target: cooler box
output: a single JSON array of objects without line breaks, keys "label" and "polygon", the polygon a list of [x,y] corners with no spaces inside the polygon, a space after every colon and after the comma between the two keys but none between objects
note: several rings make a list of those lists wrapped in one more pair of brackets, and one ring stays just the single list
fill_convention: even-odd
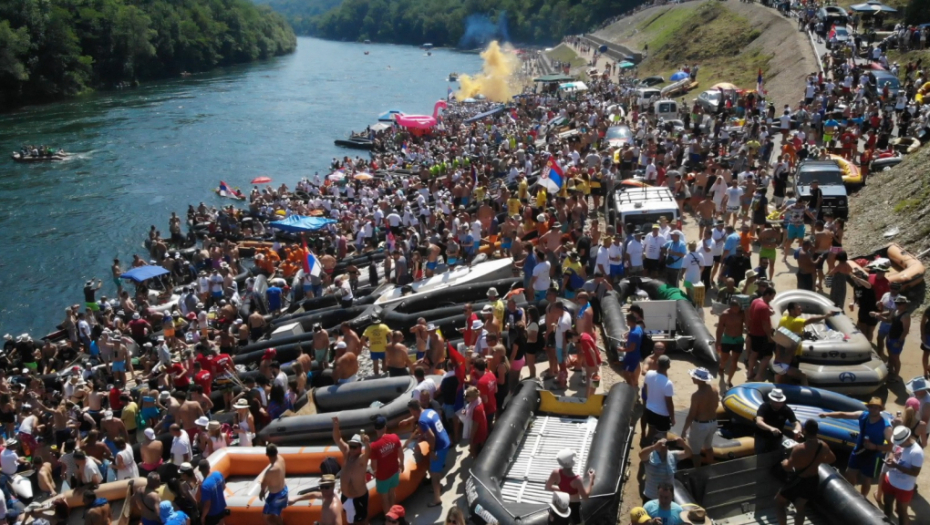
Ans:
[{"label": "cooler box", "polygon": [[774,340],[776,344],[782,347],[791,349],[792,348],[796,349],[802,342],[801,337],[793,332],[784,327],[779,327],[774,334]]},{"label": "cooler box", "polygon": [[739,301],[741,308],[744,312],[748,310],[751,304],[752,298],[750,295],[742,294],[734,294],[730,299],[735,299]]},{"label": "cooler box", "polygon": [[703,282],[699,282],[692,285],[691,291],[693,303],[699,307],[697,308],[702,308],[704,304],[705,300],[705,294],[706,290]]},{"label": "cooler box", "polygon": [[273,332],[271,336],[271,340],[290,336],[303,334],[304,332],[300,322],[293,322],[282,325]]}]

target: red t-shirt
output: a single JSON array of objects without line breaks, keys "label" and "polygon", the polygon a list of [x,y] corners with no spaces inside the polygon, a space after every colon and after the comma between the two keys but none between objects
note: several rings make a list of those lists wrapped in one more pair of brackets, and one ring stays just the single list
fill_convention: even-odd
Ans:
[{"label": "red t-shirt", "polygon": [[757,298],[752,301],[749,310],[748,333],[752,336],[767,336],[765,329],[767,325],[765,321],[770,318],[769,305],[761,298]]},{"label": "red t-shirt", "polygon": [[218,377],[224,374],[228,370],[233,369],[233,361],[229,354],[218,354],[213,361],[211,370],[210,370],[214,377]]},{"label": "red t-shirt", "polygon": [[200,363],[202,370],[209,371],[212,373],[215,358],[211,356],[201,354],[195,357],[195,362]]},{"label": "red t-shirt", "polygon": [[489,414],[496,414],[496,398],[495,394],[498,388],[497,379],[491,371],[485,371],[478,381],[476,387],[481,395],[485,396],[487,398],[485,411]]},{"label": "red t-shirt", "polygon": [[397,435],[387,433],[377,440],[371,443],[371,448],[370,459],[377,461],[377,466],[375,474],[375,478],[382,481],[387,480],[400,470],[397,460],[397,452],[401,447],[401,443]]},{"label": "red t-shirt", "polygon": [[128,325],[131,333],[135,337],[144,337],[145,335],[146,329],[151,329],[151,325],[147,321],[143,319],[137,319],[130,321]]},{"label": "red t-shirt", "polygon": [[111,410],[121,410],[123,406],[121,399],[120,401],[121,392],[114,387],[109,392],[109,402]]},{"label": "red t-shirt", "polygon": [[883,277],[879,279],[879,276],[876,274],[871,274],[868,279],[877,300],[881,300],[885,293],[888,293],[890,290],[890,283],[887,279]]},{"label": "red t-shirt", "polygon": [[174,363],[168,368],[168,372],[178,376],[173,380],[175,388],[182,388],[186,387],[190,384],[190,380],[186,373],[184,373],[184,367],[179,363]]},{"label": "red t-shirt", "polygon": [[463,333],[464,342],[466,346],[472,346],[475,344],[477,337],[479,331],[473,330],[471,328],[473,322],[479,318],[476,313],[472,313],[466,321],[466,328]]},{"label": "red t-shirt", "polygon": [[208,396],[212,393],[212,376],[210,372],[206,370],[202,370],[195,375],[193,381],[198,385],[202,386],[204,394]]},{"label": "red t-shirt", "polygon": [[471,441],[473,445],[483,444],[486,440],[488,436],[487,419],[484,403],[479,403],[473,411],[472,422],[476,427],[474,435]]},{"label": "red t-shirt", "polygon": [[600,363],[600,357],[593,337],[587,332],[580,335],[580,345],[583,355],[585,366],[591,367],[596,366]]}]

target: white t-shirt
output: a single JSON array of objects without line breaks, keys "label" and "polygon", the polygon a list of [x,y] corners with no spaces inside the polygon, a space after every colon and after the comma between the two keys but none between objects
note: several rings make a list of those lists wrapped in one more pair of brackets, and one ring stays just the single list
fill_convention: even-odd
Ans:
[{"label": "white t-shirt", "polygon": [[192,452],[191,443],[189,437],[185,431],[181,431],[180,436],[173,438],[170,450],[174,462],[177,466],[186,461],[185,456],[192,456]]},{"label": "white t-shirt", "polygon": [[286,392],[288,385],[288,379],[287,375],[283,371],[279,371],[273,382],[274,385],[280,385]]},{"label": "white t-shirt", "polygon": [[704,256],[699,250],[694,252],[690,252],[685,255],[683,260],[684,280],[693,284],[695,284],[701,281],[701,272],[704,265]]},{"label": "white t-shirt", "polygon": [[9,476],[13,475],[17,472],[18,466],[18,456],[14,450],[10,448],[5,448],[0,455],[0,471]]},{"label": "white t-shirt", "polygon": [[644,243],[645,257],[655,261],[660,257],[661,249],[666,243],[666,238],[660,235],[654,236],[651,234],[645,236],[643,245]]},{"label": "white t-shirt", "polygon": [[609,272],[610,268],[609,253],[609,248],[604,246],[599,246],[597,250],[596,259],[596,266],[602,268],[605,272]]},{"label": "white t-shirt", "polygon": [[548,289],[550,285],[550,274],[551,266],[550,262],[548,260],[538,263],[533,270],[533,289],[536,291],[544,291]]},{"label": "white t-shirt", "polygon": [[116,474],[117,480],[120,480],[134,478],[139,476],[139,472],[138,467],[134,460],[133,452],[131,447],[127,446],[121,451],[117,452],[117,457],[121,458],[125,468],[116,468]]},{"label": "white t-shirt", "polygon": [[731,210],[740,207],[740,199],[744,193],[743,189],[739,187],[730,187],[726,189],[727,203],[727,208]]},{"label": "white t-shirt", "polygon": [[91,483],[95,477],[100,476],[101,481],[105,481],[100,471],[97,461],[93,458],[88,456],[81,474],[82,481],[85,483]]},{"label": "white t-shirt", "polygon": [[[916,442],[908,447],[894,447],[894,454],[900,464],[907,467],[921,467],[923,463],[924,455],[923,451]],[[896,469],[889,469],[888,474],[888,479],[891,485],[900,490],[907,491],[914,490],[916,483],[916,476],[906,474]]]},{"label": "white t-shirt", "polygon": [[666,375],[660,374],[657,371],[653,370],[646,373],[644,384],[646,388],[647,396],[646,408],[656,414],[668,417],[669,415],[665,398],[674,396],[674,385]]},{"label": "white t-shirt", "polygon": [[564,348],[564,336],[565,332],[571,329],[572,323],[570,312],[564,311],[556,324],[556,348]]},{"label": "white t-shirt", "polygon": [[626,246],[626,252],[629,258],[630,265],[634,267],[639,267],[643,266],[643,260],[644,248],[642,242],[632,239]]}]

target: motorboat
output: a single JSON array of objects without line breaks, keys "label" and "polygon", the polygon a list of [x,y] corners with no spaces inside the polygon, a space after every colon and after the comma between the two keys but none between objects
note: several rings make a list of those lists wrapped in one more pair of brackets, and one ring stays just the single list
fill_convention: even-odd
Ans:
[{"label": "motorboat", "polygon": [[15,162],[26,163],[60,161],[68,160],[72,155],[61,150],[57,152],[49,155],[39,155],[35,156],[31,155],[24,155],[20,152],[12,152],[11,157]]},{"label": "motorboat", "polygon": [[364,136],[353,135],[345,139],[336,139],[333,143],[337,146],[355,149],[371,150],[375,144],[369,138]]},{"label": "motorboat", "polygon": [[383,307],[403,300],[411,295],[473,283],[498,280],[513,276],[513,258],[503,258],[485,262],[472,266],[462,266],[407,285],[399,286],[386,282],[372,293],[378,297],[373,304]]},{"label": "motorboat", "polygon": [[576,472],[585,473],[592,469],[596,472],[591,497],[580,502],[580,513],[585,523],[617,523],[618,508],[633,435],[631,424],[633,408],[637,395],[635,388],[623,383],[615,384],[606,395],[596,394],[585,399],[558,396],[540,388],[535,379],[523,382],[507,409],[497,421],[485,445],[472,467],[464,490],[473,523],[508,525],[542,525],[548,523],[548,506],[553,493],[544,489],[551,472],[558,468],[557,453],[567,447],[576,451]]},{"label": "motorboat", "polygon": [[454,72],[451,72],[448,77],[448,81],[453,82],[457,81],[458,79],[458,74]]}]

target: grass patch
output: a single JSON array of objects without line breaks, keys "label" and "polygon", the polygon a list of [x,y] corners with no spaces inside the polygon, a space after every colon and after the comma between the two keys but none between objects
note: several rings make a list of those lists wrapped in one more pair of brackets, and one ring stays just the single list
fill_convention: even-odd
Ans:
[{"label": "grass patch", "polygon": [[760,31],[751,27],[746,19],[729,10],[717,1],[703,3],[691,10],[673,11],[674,16],[660,18],[643,31],[649,31],[654,25],[658,28],[648,38],[649,51],[646,59],[640,64],[638,74],[640,78],[653,75],[661,75],[667,78],[684,64],[700,66],[698,78],[703,90],[718,82],[730,82],[740,87],[751,89],[755,87],[757,75],[760,68],[765,76],[772,55],[757,49],[746,48],[761,35]]},{"label": "grass patch", "polygon": [[889,63],[898,62],[899,66],[899,76],[902,82],[905,77],[905,70],[908,62],[916,62],[920,61],[922,65],[926,65],[930,60],[930,49],[918,50],[913,50],[903,53],[897,49],[887,50],[887,53]]},{"label": "grass patch", "polygon": [[550,59],[568,63],[573,67],[582,67],[587,64],[587,60],[579,55],[573,50],[564,44],[561,44],[549,52],[548,50],[546,54]]},{"label": "grass patch", "polygon": [[922,202],[920,199],[911,198],[905,199],[897,203],[894,207],[894,212],[899,213],[906,212],[917,208]]}]

